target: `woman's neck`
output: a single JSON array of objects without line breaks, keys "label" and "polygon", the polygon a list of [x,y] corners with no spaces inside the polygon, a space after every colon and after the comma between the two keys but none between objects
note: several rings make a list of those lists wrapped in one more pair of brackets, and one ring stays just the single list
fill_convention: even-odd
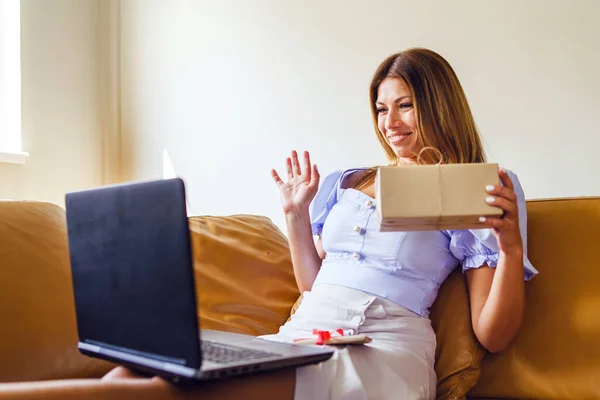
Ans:
[{"label": "woman's neck", "polygon": [[398,157],[395,165],[398,166],[416,165],[417,164],[417,160],[416,157]]}]

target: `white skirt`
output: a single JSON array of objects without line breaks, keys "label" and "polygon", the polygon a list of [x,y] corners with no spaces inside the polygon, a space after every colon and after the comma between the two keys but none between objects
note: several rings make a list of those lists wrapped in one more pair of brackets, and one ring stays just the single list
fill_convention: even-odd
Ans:
[{"label": "white skirt", "polygon": [[275,341],[290,342],[297,338],[314,337],[312,329],[329,330],[343,329],[369,336],[373,340],[368,345],[334,346],[335,352],[329,360],[297,369],[295,400],[328,400],[435,399],[436,391],[436,377],[434,366],[436,339],[429,318],[420,316],[403,307],[384,299],[357,290],[339,286],[322,284],[314,287],[311,292],[305,292],[299,308],[289,321],[281,327],[278,334],[261,336],[261,338]]}]

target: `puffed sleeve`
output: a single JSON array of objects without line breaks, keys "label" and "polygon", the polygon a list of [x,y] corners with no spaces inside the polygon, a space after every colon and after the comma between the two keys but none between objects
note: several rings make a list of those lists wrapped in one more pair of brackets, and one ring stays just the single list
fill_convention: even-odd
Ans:
[{"label": "puffed sleeve", "polygon": [[[497,240],[493,234],[491,229],[477,229],[471,230],[449,231],[450,235],[450,250],[454,256],[458,259],[462,267],[463,272],[472,268],[478,268],[486,264],[491,267],[496,267],[499,259],[499,248]],[[533,266],[527,256],[527,214],[525,196],[517,175],[510,171],[507,172],[513,183],[516,196],[519,213],[519,222],[524,250],[524,258],[525,280],[529,280],[539,273]]]},{"label": "puffed sleeve", "polygon": [[311,226],[313,235],[321,235],[324,223],[332,207],[337,201],[337,192],[339,181],[342,171],[336,171],[326,176],[322,181],[316,195],[311,204],[310,210]]}]

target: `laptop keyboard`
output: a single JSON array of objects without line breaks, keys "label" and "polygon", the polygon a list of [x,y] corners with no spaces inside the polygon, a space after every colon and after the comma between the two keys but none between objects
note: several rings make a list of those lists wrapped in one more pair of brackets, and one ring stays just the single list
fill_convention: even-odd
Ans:
[{"label": "laptop keyboard", "polygon": [[263,351],[244,348],[212,342],[205,341],[201,341],[201,350],[203,359],[216,363],[224,364],[242,361],[250,361],[260,359],[280,356],[279,354]]}]

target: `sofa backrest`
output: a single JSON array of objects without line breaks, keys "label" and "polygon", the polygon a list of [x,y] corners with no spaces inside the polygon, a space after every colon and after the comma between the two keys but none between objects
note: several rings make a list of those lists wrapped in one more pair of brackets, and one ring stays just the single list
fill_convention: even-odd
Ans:
[{"label": "sofa backrest", "polygon": [[571,399],[600,398],[600,198],[578,198],[528,201],[528,217],[529,257],[540,274],[526,284],[526,309],[521,330],[509,349],[497,355],[486,355],[483,360],[479,381],[470,393],[474,397],[495,397],[550,399]]},{"label": "sofa backrest", "polygon": [[252,215],[232,215],[230,216],[198,216],[189,218],[190,232],[194,263],[200,326],[203,329],[209,329],[256,335],[275,333],[289,316],[292,305],[299,295],[294,276],[287,239],[268,217]]},{"label": "sofa backrest", "polygon": [[[600,296],[600,198],[528,201],[529,258],[541,273],[526,285],[527,304],[523,326],[511,347],[502,354],[484,356],[481,371],[476,366],[470,379],[480,379],[468,395],[474,397],[559,399],[600,398]],[[0,202],[0,366],[0,382],[100,376],[113,365],[80,355],[76,347],[77,340],[64,211],[53,204],[28,202]],[[203,328],[221,329],[256,334],[272,332],[284,321],[298,293],[296,289],[285,239],[267,219],[255,216],[199,217],[190,219]],[[457,283],[440,292],[446,300],[465,290]],[[450,341],[469,339],[469,334],[449,330]],[[208,247],[220,257],[214,258],[201,250]],[[442,357],[450,359],[454,351]]]}]

